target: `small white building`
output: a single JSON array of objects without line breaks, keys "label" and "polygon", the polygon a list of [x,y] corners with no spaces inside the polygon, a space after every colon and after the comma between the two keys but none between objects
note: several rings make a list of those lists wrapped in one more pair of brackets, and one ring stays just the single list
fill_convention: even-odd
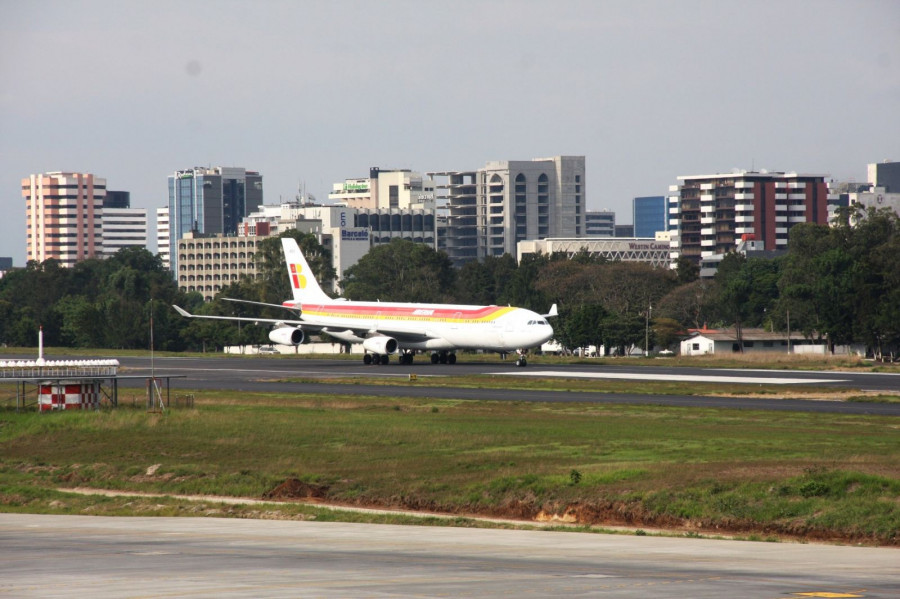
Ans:
[{"label": "small white building", "polygon": [[[784,353],[824,355],[827,351],[827,344],[825,340],[808,339],[798,332],[792,332],[789,340],[786,333],[775,332],[746,328],[742,332],[743,353]],[[683,340],[680,345],[680,354],[684,356],[739,353],[741,349],[734,328],[725,330],[699,330],[691,332],[690,336]]]}]

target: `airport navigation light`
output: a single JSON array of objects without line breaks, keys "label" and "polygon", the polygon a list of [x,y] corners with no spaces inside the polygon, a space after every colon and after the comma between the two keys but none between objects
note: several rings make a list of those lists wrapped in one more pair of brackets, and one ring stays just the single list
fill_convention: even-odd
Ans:
[{"label": "airport navigation light", "polygon": [[43,337],[42,324],[39,328],[39,338],[38,357],[36,361],[36,365],[40,366],[44,365],[45,361],[43,355]]}]

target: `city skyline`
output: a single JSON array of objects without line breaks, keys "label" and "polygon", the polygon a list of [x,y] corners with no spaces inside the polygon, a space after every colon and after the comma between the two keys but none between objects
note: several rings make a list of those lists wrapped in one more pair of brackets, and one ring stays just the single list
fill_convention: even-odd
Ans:
[{"label": "city skyline", "polygon": [[408,168],[418,172],[478,169],[487,162],[559,155],[585,155],[587,210],[615,210],[618,221],[629,221],[633,197],[666,195],[679,176],[765,169],[829,175],[829,179],[865,181],[867,164],[900,157],[900,3],[885,1],[687,2],[406,2],[186,2],[118,3],[103,1],[0,2],[0,181],[9,215],[0,224],[0,253],[22,267],[25,256],[25,202],[20,189],[21,179],[49,171],[86,172],[107,180],[109,188],[131,192],[132,206],[153,212],[167,202],[167,177],[177,170],[197,166],[238,166],[259,171],[264,178],[264,203],[293,199],[300,185],[324,202],[333,183],[367,174],[369,167]]}]

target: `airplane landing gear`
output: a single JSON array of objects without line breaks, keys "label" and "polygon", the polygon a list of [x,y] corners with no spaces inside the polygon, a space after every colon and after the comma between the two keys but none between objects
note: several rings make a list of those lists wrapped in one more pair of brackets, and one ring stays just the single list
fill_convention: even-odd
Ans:
[{"label": "airplane landing gear", "polygon": [[400,354],[398,360],[401,365],[412,365],[414,360],[414,351],[409,351]]},{"label": "airplane landing gear", "polygon": [[440,363],[443,364],[448,364],[452,365],[456,363],[457,358],[455,353],[451,352],[443,351],[431,353],[431,363],[434,364]]},{"label": "airplane landing gear", "polygon": [[527,366],[526,350],[517,350],[518,356],[516,363],[516,367],[523,367]]},{"label": "airplane landing gear", "polygon": [[379,365],[377,364],[385,365],[389,364],[390,356],[386,354],[382,355],[376,354],[365,353],[363,357],[363,361],[365,365],[373,365],[371,364]]}]

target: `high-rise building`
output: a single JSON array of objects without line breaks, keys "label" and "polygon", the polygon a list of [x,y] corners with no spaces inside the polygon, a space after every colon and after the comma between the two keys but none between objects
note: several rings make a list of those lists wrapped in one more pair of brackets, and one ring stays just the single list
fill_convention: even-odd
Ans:
[{"label": "high-rise building", "polygon": [[237,281],[242,277],[258,278],[257,265],[254,259],[258,242],[265,237],[251,236],[226,236],[219,234],[203,234],[189,231],[175,243],[178,254],[176,280],[181,291],[201,293],[206,301],[210,301],[223,288]]},{"label": "high-rise building", "polygon": [[668,197],[669,225],[672,232],[672,260],[685,256],[699,263],[700,259],[733,251],[741,241],[760,241],[764,250],[783,250],[787,248],[789,230],[796,224],[806,222],[827,224],[829,194],[824,175],[745,171],[736,173],[677,177],[683,184],[669,187],[673,194]]},{"label": "high-rise building", "polygon": [[587,237],[614,237],[616,224],[615,220],[615,212],[610,210],[605,210],[601,211],[585,211],[585,226],[584,235]]},{"label": "high-rise building", "polygon": [[166,269],[171,269],[170,258],[170,245],[169,210],[167,206],[156,210],[157,250],[163,265]]},{"label": "high-rise building", "polygon": [[408,210],[413,209],[427,210],[435,208],[435,185],[432,179],[406,169],[392,170],[372,167],[368,178],[347,179],[343,182],[333,184],[333,189],[327,198],[341,203],[350,208],[367,210],[394,209]]},{"label": "high-rise building", "polygon": [[111,208],[130,208],[130,192],[124,191],[107,190],[103,203],[104,209]]},{"label": "high-rise building", "polygon": [[517,242],[528,239],[584,236],[584,208],[586,200],[585,156],[557,156],[526,161],[505,161],[491,162],[476,171],[441,172],[429,173],[443,181],[435,187],[443,191],[448,211],[446,241],[446,252],[457,266],[471,260],[508,253],[515,256]]},{"label": "high-rise building", "polygon": [[196,167],[176,172],[168,178],[169,196],[169,234],[170,268],[177,273],[176,241],[189,232],[208,234],[236,235],[238,223],[262,204],[263,199],[262,176],[257,172],[234,167]]},{"label": "high-rise building", "polygon": [[22,180],[22,194],[26,201],[26,231],[27,259],[42,262],[51,258],[58,259],[63,266],[70,267],[78,261],[103,255],[103,201],[106,195],[106,180],[89,173],[51,172],[40,174],[33,174]]},{"label": "high-rise building", "polygon": [[881,163],[873,163],[867,165],[868,182],[872,188],[884,188],[884,192],[891,193],[900,193],[900,162],[893,162],[887,160]]},{"label": "high-rise building", "polygon": [[886,161],[882,163],[875,163],[867,165],[868,175],[868,181],[864,188],[857,189],[855,193],[847,194],[849,204],[858,206],[864,209],[889,209],[900,215],[900,162],[892,162]]},{"label": "high-rise building", "polygon": [[615,232],[614,236],[617,238],[633,238],[635,237],[633,224],[616,224],[615,227]]},{"label": "high-rise building", "polygon": [[130,208],[130,193],[123,191],[112,191],[108,190],[103,202],[103,221],[104,257],[108,257],[125,247],[138,247],[147,248],[148,234],[148,226],[147,209]]},{"label": "high-rise building", "polygon": [[634,236],[640,238],[653,238],[657,232],[668,230],[666,208],[666,200],[665,196],[647,196],[633,198],[633,214]]}]

